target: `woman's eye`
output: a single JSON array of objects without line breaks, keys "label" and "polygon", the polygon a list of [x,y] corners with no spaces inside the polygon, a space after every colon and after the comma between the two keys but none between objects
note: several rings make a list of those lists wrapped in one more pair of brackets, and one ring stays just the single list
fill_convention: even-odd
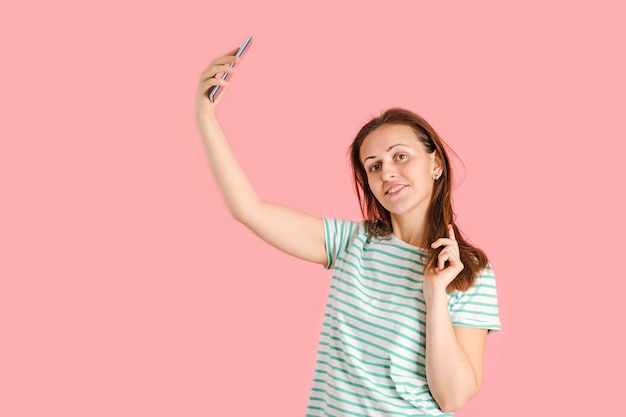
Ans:
[{"label": "woman's eye", "polygon": [[399,160],[403,160],[407,158],[409,156],[406,154],[399,154],[395,157]]},{"label": "woman's eye", "polygon": [[373,172],[378,171],[380,168],[380,164],[374,164],[370,166],[370,171]]}]

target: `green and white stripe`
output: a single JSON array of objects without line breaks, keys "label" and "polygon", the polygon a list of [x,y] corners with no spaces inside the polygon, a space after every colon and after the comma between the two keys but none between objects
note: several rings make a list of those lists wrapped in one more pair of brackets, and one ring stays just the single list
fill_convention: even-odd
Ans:
[{"label": "green and white stripe", "polygon": [[[423,270],[426,259],[422,250],[412,246],[393,236],[378,239],[368,238],[364,222],[357,222],[324,218],[329,269],[334,269],[319,345],[315,374],[306,416],[453,416],[441,411],[429,393],[425,373],[425,305],[422,292]],[[455,292],[448,295],[450,313],[453,325],[483,328],[493,331],[500,329],[494,271],[489,265],[477,278],[476,284],[466,292]]]}]

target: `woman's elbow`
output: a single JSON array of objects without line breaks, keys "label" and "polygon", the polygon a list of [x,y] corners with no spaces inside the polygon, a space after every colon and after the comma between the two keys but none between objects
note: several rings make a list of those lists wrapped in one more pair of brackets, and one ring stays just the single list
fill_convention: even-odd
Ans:
[{"label": "woman's elbow", "polygon": [[442,411],[451,413],[459,411],[467,405],[471,399],[472,399],[477,395],[480,390],[480,387],[477,387],[469,392],[468,392],[463,395],[452,396],[448,396],[438,401],[438,405]]},{"label": "woman's elbow", "polygon": [[439,407],[443,412],[448,413],[452,413],[460,411],[467,403],[469,401],[464,401],[466,402],[451,402],[443,403],[439,404]]},{"label": "woman's elbow", "polygon": [[442,402],[438,404],[441,411],[448,413],[453,413],[461,410],[468,403],[471,398],[467,398],[469,399],[461,400],[447,400],[446,402]]}]

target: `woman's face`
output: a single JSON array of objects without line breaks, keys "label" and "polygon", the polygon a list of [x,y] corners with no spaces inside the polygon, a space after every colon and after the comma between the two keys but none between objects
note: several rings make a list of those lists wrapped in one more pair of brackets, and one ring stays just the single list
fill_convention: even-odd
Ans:
[{"label": "woman's face", "polygon": [[434,184],[434,176],[441,173],[440,164],[435,152],[429,153],[425,147],[418,138],[413,129],[406,125],[388,124],[375,129],[363,140],[360,150],[360,159],[366,172],[371,191],[383,207],[389,211],[392,215],[401,216],[413,213],[426,213],[430,200]]}]

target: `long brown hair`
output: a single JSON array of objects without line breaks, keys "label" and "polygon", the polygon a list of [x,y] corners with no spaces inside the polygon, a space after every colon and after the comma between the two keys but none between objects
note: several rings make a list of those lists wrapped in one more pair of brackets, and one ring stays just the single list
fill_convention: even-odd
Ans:
[{"label": "long brown hair", "polygon": [[429,154],[435,151],[440,160],[442,171],[441,176],[435,181],[427,216],[426,232],[421,246],[429,249],[429,258],[425,268],[432,268],[436,266],[436,260],[441,249],[434,250],[430,249],[430,244],[439,238],[448,236],[447,224],[452,224],[459,247],[461,261],[465,267],[448,286],[449,291],[456,289],[464,292],[473,285],[477,274],[488,264],[488,259],[484,252],[467,241],[454,221],[456,216],[452,208],[451,196],[452,186],[452,171],[447,151],[448,147],[431,126],[420,116],[408,110],[400,108],[391,108],[368,122],[359,131],[350,147],[350,155],[356,191],[363,216],[367,223],[369,235],[379,237],[392,233],[391,214],[378,201],[370,190],[366,171],[360,159],[360,148],[365,138],[376,129],[387,124],[407,125],[412,129]]}]

